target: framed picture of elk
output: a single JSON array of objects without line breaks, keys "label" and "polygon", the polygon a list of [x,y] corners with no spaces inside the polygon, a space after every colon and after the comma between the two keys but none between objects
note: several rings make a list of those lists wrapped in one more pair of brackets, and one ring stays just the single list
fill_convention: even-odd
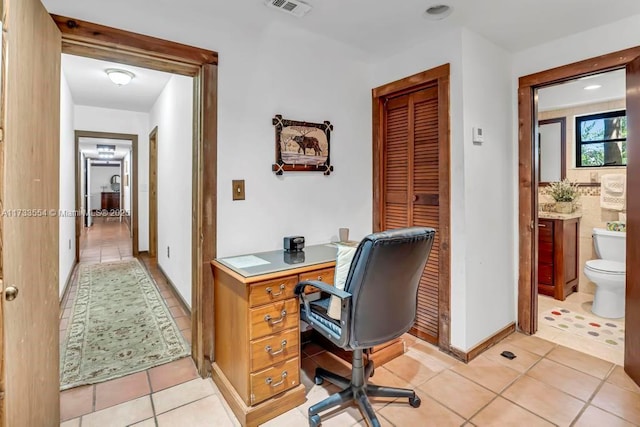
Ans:
[{"label": "framed picture of elk", "polygon": [[325,176],[330,174],[334,167],[330,165],[330,135],[333,127],[328,120],[321,123],[312,123],[283,119],[281,115],[276,115],[272,120],[275,130],[275,143],[276,163],[272,165],[272,170],[278,175],[282,175],[284,171],[310,171],[323,172]]}]

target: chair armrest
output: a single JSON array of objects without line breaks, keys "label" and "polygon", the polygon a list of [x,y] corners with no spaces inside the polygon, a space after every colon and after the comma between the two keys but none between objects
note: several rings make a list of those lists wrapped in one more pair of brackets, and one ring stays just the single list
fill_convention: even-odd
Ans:
[{"label": "chair armrest", "polygon": [[307,286],[313,286],[321,290],[337,297],[341,299],[346,299],[352,296],[351,294],[337,288],[324,282],[312,280],[307,281],[299,282],[294,289],[294,293],[297,295],[304,295],[304,288]]},{"label": "chair armrest", "polygon": [[349,335],[348,320],[349,318],[352,294],[336,288],[333,286],[320,281],[311,280],[298,283],[293,292],[300,297],[306,313],[311,313],[310,302],[304,291],[305,286],[313,286],[341,300],[341,315],[340,322],[342,333],[338,339],[327,332],[324,327],[319,328],[313,321],[309,324],[326,338],[341,348],[345,348],[348,341]]}]

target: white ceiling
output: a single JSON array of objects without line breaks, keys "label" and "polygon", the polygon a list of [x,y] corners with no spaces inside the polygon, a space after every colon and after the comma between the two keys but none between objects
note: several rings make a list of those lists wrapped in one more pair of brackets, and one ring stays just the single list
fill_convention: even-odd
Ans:
[{"label": "white ceiling", "polygon": [[[184,0],[180,3],[169,0],[123,0],[70,2],[66,0],[42,0],[50,12],[115,26],[122,18],[135,23],[144,16],[146,22],[171,22],[171,28],[179,30],[177,39],[210,33],[208,29],[229,29],[229,37],[233,37],[231,30],[258,33],[274,23],[285,23],[338,40],[362,52],[369,58],[391,53],[435,36],[448,29],[461,26],[467,27],[509,50],[516,51],[640,13],[640,0],[618,0],[611,2],[596,0],[414,0],[391,1],[371,0],[306,0],[314,9],[302,19],[265,7],[263,0],[224,1],[216,0]],[[157,71],[64,54],[62,60],[62,68],[70,87],[75,104],[143,112],[149,112],[171,75]],[[539,105],[540,110],[587,102],[589,97],[604,100],[624,96],[611,94],[624,92],[624,85],[607,81],[600,90],[590,92],[582,90],[580,81],[572,88],[544,89],[550,91]],[[452,5],[453,13],[444,21],[431,21],[423,18],[422,14],[427,7],[439,3]],[[109,80],[105,72],[106,68],[122,68],[133,72],[136,76],[129,85],[118,87]],[[215,46],[216,41],[214,37],[205,44]],[[125,16],[113,11],[128,10]],[[191,44],[203,45],[202,41]]]},{"label": "white ceiling", "polygon": [[[609,72],[583,78],[557,85],[538,89],[538,111],[545,111],[558,109],[572,106],[606,101],[625,98],[626,86],[626,78],[624,69]],[[585,90],[584,88],[590,85],[601,85],[601,87],[594,90]]]},{"label": "white ceiling", "polygon": [[[71,55],[62,54],[62,69],[71,90],[74,104],[124,110],[143,112],[149,112],[170,78],[172,74],[132,66]],[[118,68],[133,72],[135,76],[128,85],[118,86],[111,82],[105,71],[110,68]]]},{"label": "white ceiling", "polygon": [[123,159],[126,154],[128,153],[132,146],[132,141],[122,140],[101,138],[81,137],[79,139],[79,150],[88,157],[91,158],[99,159],[97,147],[98,144],[111,145],[115,145],[116,149],[113,160]]},{"label": "white ceiling", "polygon": [[[72,2],[65,0],[42,0],[50,12],[113,26],[117,24],[132,27],[126,29],[135,30],[136,25],[149,29],[161,28],[160,34],[176,34],[181,41],[189,41],[197,34],[215,34],[216,30],[232,29],[236,31],[258,32],[275,22],[284,22],[340,41],[366,52],[373,58],[377,54],[388,54],[436,36],[448,28],[464,26],[511,51],[516,51],[622,19],[640,13],[640,1],[636,0],[416,0],[389,1],[375,0],[305,0],[314,7],[309,14],[300,19],[266,7],[263,0],[222,1],[218,0],[183,0],[179,2],[171,0],[87,0]],[[441,3],[450,4],[454,11],[447,20],[435,22],[424,19],[422,14],[428,6]],[[214,48],[218,42],[213,40],[200,40],[200,44]]]}]

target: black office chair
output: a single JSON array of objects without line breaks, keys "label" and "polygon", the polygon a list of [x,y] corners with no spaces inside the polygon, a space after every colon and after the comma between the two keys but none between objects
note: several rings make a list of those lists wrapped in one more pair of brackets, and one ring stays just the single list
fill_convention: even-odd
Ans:
[{"label": "black office chair", "polygon": [[[343,291],[323,282],[315,281],[300,282],[295,289],[296,294],[301,296],[303,304],[300,317],[337,346],[347,350],[353,350],[352,375],[349,379],[320,368],[315,372],[315,384],[321,384],[325,379],[344,389],[343,390],[310,407],[308,413],[310,427],[321,425],[320,412],[349,401],[355,401],[372,426],[381,426],[367,396],[399,398],[406,397],[412,407],[417,408],[422,403],[413,390],[378,386],[367,383],[374,369],[373,362],[363,365],[363,350],[393,340],[408,331],[415,322],[418,286],[432,247],[435,232],[432,228],[413,227],[371,234],[363,239],[354,255]],[[341,299],[341,314],[339,321],[326,315],[331,295]],[[319,300],[311,301],[304,294],[305,286],[314,286],[324,292]]]}]

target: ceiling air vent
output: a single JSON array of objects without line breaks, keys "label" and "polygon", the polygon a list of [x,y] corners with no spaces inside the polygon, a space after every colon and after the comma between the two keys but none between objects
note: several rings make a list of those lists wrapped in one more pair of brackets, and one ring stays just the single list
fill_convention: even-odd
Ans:
[{"label": "ceiling air vent", "polygon": [[311,6],[307,4],[297,0],[266,0],[265,3],[268,7],[274,8],[293,15],[297,17],[302,17],[311,10]]}]

